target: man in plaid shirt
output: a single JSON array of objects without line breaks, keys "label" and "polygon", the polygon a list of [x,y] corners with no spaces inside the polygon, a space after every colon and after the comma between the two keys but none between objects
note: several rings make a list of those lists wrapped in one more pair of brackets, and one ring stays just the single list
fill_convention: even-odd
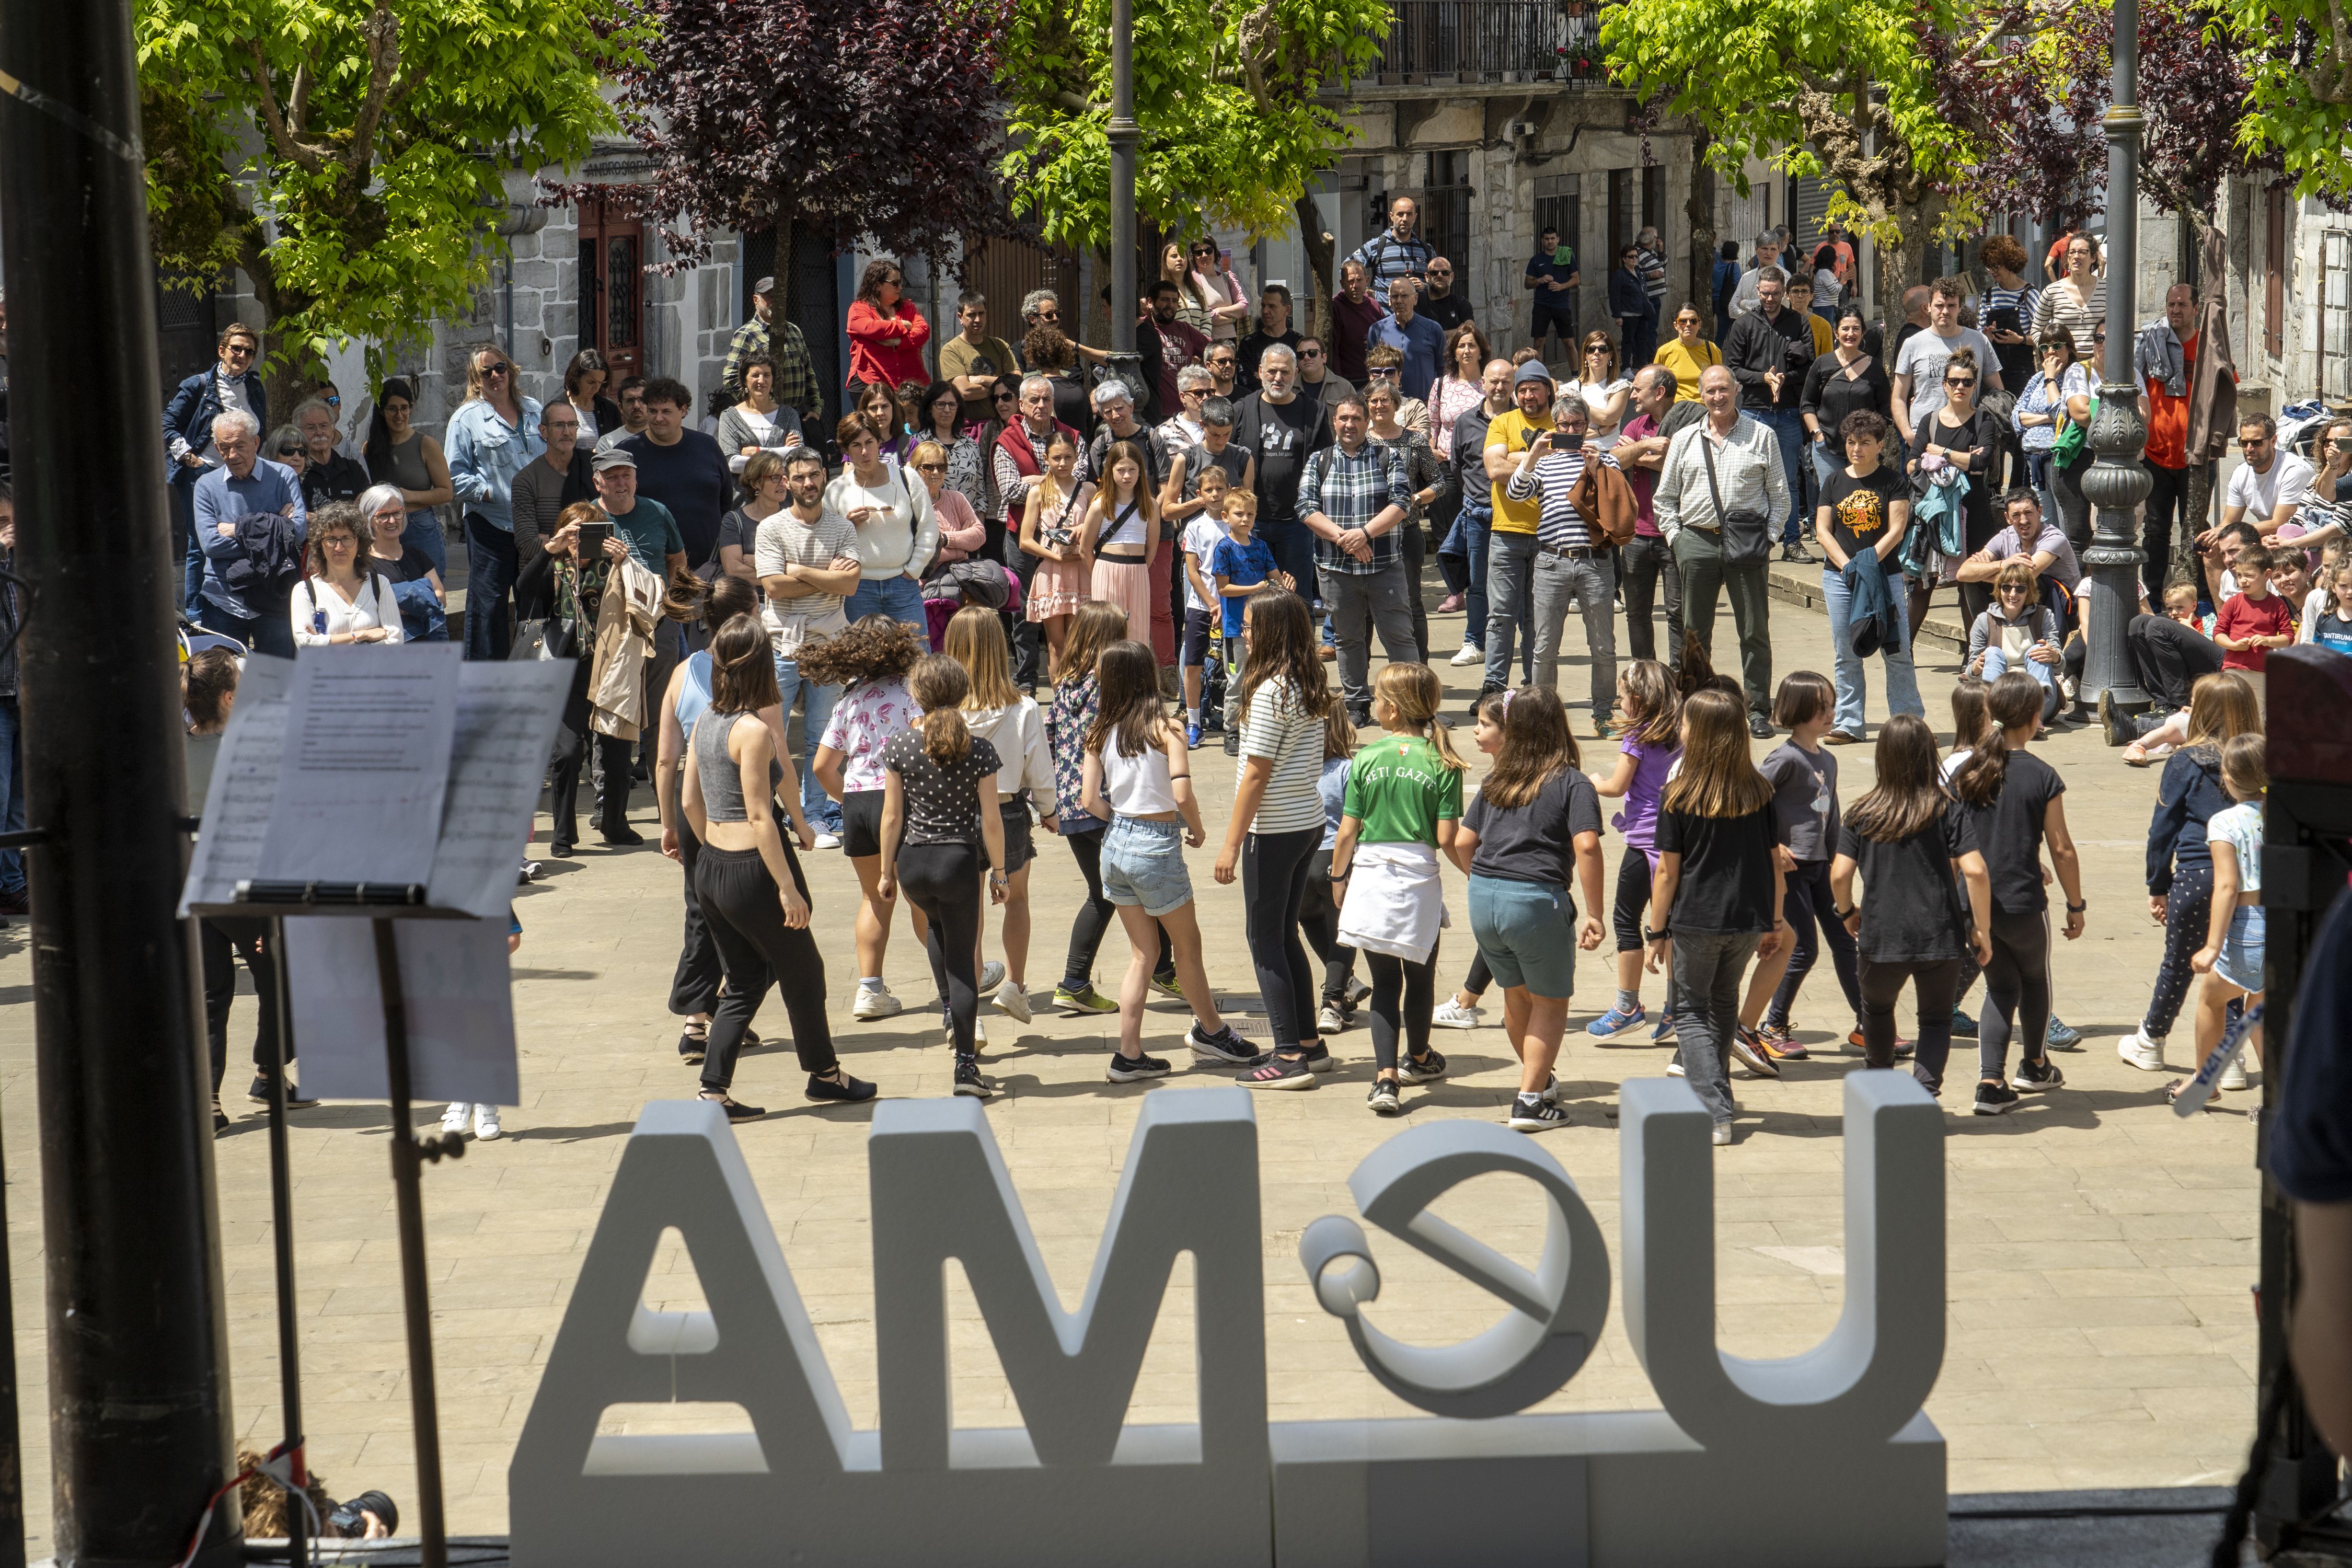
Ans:
[{"label": "man in plaid shirt", "polygon": [[1595,733],[1605,739],[1614,734],[1612,720],[1616,685],[1614,620],[1615,572],[1605,541],[1594,541],[1570,498],[1589,462],[1619,468],[1613,456],[1585,446],[1590,414],[1580,395],[1559,397],[1553,404],[1554,430],[1535,439],[1520,455],[1504,489],[1513,501],[1539,500],[1540,510],[1534,562],[1529,639],[1533,647],[1533,681],[1550,688],[1557,686],[1557,663],[1565,620],[1571,602],[1581,611],[1587,635]]},{"label": "man in plaid shirt", "polygon": [[780,402],[799,411],[805,427],[813,431],[822,426],[823,401],[805,340],[794,322],[774,321],[772,301],[776,281],[772,275],[755,282],[752,299],[755,317],[741,325],[733,336],[722,369],[722,388],[737,401],[743,396],[743,369],[751,357],[767,353],[775,364],[774,395]]},{"label": "man in plaid shirt", "polygon": [[1315,552],[1323,603],[1332,620],[1342,691],[1352,720],[1360,725],[1370,722],[1369,637],[1375,625],[1390,661],[1419,662],[1423,656],[1413,636],[1409,596],[1419,585],[1407,582],[1397,530],[1406,520],[1412,490],[1403,458],[1397,449],[1369,440],[1370,417],[1363,399],[1351,394],[1336,404],[1331,417],[1337,444],[1311,454],[1302,473],[1296,512],[1316,539]]}]

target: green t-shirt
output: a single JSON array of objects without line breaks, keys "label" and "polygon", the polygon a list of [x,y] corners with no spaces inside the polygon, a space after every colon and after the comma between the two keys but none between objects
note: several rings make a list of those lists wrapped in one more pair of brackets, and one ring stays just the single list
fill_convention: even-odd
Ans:
[{"label": "green t-shirt", "polygon": [[1359,843],[1436,843],[1435,824],[1442,819],[1459,820],[1463,808],[1463,773],[1445,766],[1433,743],[1423,737],[1391,734],[1362,746],[1350,763],[1344,798],[1343,813],[1360,821]]},{"label": "green t-shirt", "polygon": [[616,537],[621,540],[636,563],[657,577],[667,579],[666,557],[671,553],[684,554],[687,547],[674,515],[664,504],[639,494],[630,512],[612,518]]}]

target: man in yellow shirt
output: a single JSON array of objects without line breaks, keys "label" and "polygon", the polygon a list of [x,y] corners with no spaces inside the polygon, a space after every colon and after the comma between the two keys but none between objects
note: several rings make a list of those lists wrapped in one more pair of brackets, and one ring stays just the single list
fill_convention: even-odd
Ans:
[{"label": "man in yellow shirt", "polygon": [[1514,409],[1489,422],[1482,458],[1491,490],[1492,520],[1487,555],[1488,620],[1486,639],[1486,664],[1480,696],[1507,688],[1517,633],[1530,622],[1541,505],[1538,498],[1513,501],[1504,491],[1520,455],[1538,436],[1551,431],[1554,384],[1543,361],[1530,356],[1516,369],[1513,384]]}]

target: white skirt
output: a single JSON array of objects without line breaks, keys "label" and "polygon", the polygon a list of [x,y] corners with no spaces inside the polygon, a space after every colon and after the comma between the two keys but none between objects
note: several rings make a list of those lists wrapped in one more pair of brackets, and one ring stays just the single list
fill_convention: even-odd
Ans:
[{"label": "white skirt", "polygon": [[1443,900],[1438,856],[1433,847],[1414,843],[1387,843],[1357,847],[1338,929],[1338,942],[1358,950],[1394,956],[1416,964],[1426,961],[1450,921]]}]

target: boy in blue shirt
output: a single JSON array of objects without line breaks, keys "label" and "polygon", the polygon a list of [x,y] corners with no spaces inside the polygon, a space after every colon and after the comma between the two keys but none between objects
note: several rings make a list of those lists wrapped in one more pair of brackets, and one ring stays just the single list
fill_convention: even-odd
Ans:
[{"label": "boy in blue shirt", "polygon": [[1239,693],[1246,653],[1244,639],[1246,608],[1250,596],[1272,589],[1290,590],[1293,578],[1279,571],[1266,544],[1252,535],[1257,500],[1254,491],[1236,488],[1225,495],[1223,512],[1228,532],[1213,551],[1208,566],[1222,604],[1223,656],[1225,660],[1224,749],[1228,755],[1239,755]]}]

